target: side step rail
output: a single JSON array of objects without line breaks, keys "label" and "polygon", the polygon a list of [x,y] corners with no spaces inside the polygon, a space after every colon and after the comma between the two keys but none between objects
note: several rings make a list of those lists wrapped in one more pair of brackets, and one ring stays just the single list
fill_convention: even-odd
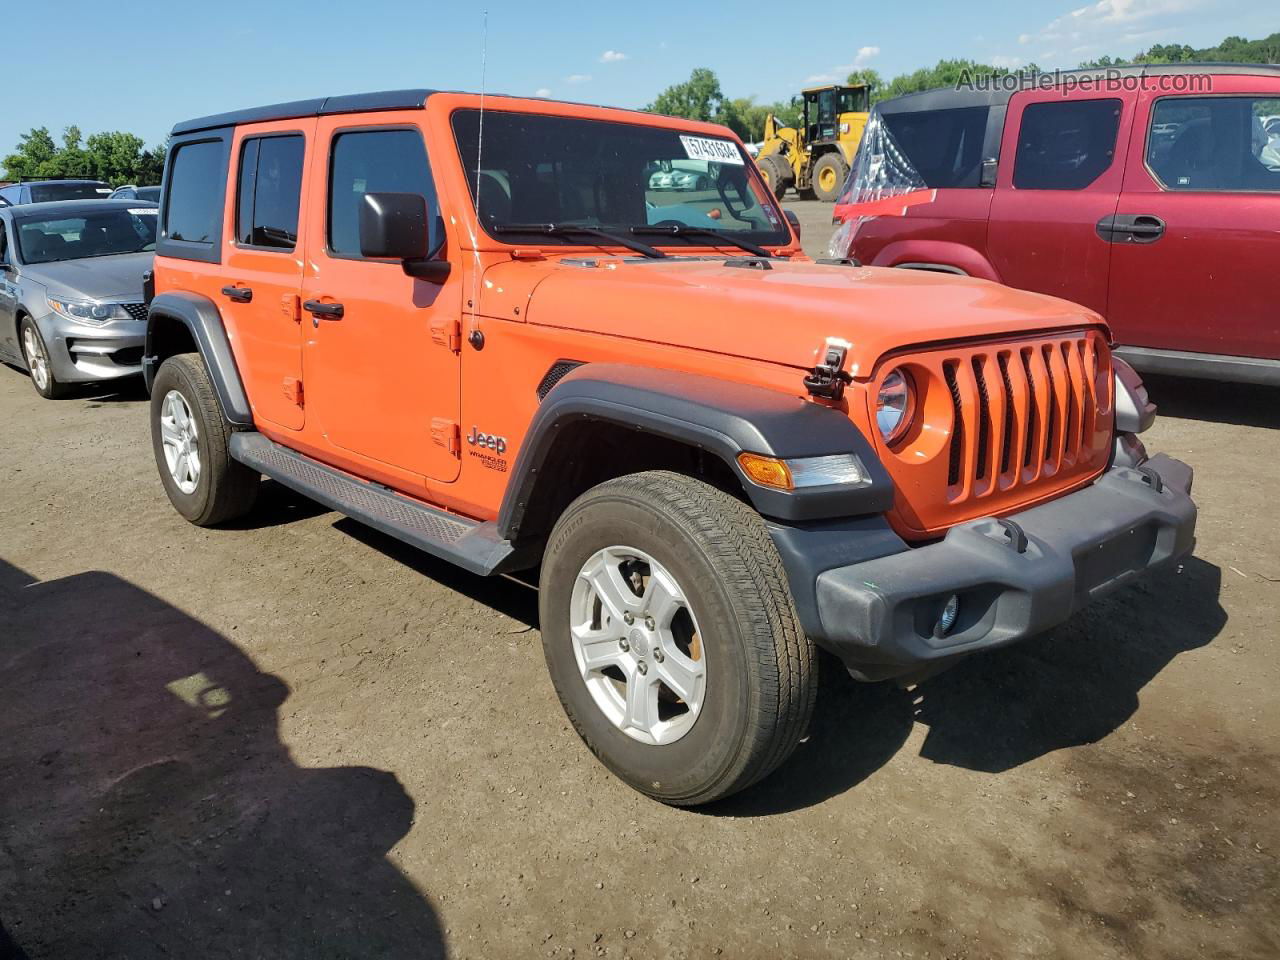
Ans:
[{"label": "side step rail", "polygon": [[236,432],[230,439],[230,454],[235,460],[338,512],[433,555],[449,561],[473,573],[486,575],[503,572],[502,564],[514,553],[511,543],[497,535],[495,522],[482,523],[439,510],[374,483],[364,481],[282,446],[257,432]]}]

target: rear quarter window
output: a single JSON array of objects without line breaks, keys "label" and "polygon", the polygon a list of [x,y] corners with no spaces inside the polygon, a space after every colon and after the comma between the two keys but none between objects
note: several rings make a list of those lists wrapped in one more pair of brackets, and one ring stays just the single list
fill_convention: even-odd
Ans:
[{"label": "rear quarter window", "polygon": [[227,141],[223,135],[215,139],[207,137],[177,144],[171,152],[166,173],[168,187],[162,217],[161,238],[156,251],[163,255],[196,260],[219,262],[227,167]]},{"label": "rear quarter window", "polygon": [[977,188],[980,182],[984,143],[990,108],[985,106],[934,110],[924,110],[884,114],[883,121],[896,144],[929,188]]}]

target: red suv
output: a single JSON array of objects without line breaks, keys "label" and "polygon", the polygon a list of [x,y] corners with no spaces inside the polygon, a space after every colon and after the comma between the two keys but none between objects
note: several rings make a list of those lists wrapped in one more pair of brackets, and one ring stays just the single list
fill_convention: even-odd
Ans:
[{"label": "red suv", "polygon": [[1185,65],[1136,67],[1020,78],[1016,89],[934,91],[879,103],[837,207],[831,254],[873,264],[966,274],[1076,301],[1106,316],[1122,356],[1140,370],[1280,385],[1280,65]]}]

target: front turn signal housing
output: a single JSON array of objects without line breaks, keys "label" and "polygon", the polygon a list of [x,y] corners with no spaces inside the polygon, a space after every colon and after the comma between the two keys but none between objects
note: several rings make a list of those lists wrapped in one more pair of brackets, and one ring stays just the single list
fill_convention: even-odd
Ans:
[{"label": "front turn signal housing", "polygon": [[758,485],[774,489],[790,491],[794,488],[793,476],[786,462],[778,458],[744,452],[738,455],[738,463],[748,478]]}]

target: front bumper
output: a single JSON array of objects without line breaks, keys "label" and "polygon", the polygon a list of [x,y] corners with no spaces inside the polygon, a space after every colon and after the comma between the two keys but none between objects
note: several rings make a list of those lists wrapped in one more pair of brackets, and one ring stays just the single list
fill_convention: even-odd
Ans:
[{"label": "front bumper", "polygon": [[[836,653],[856,676],[873,680],[924,672],[955,657],[1009,644],[1059,625],[1086,604],[1126,584],[1144,572],[1174,562],[1192,551],[1197,510],[1190,496],[1192,469],[1161,454],[1136,469],[1116,465],[1087,488],[1006,518],[1011,524],[987,518],[953,527],[940,542],[824,571],[816,577],[815,596],[822,645]],[[950,597],[959,597],[958,616],[949,631],[937,627]]]},{"label": "front bumper", "polygon": [[136,375],[142,373],[142,358],[146,329],[146,320],[128,320],[110,321],[99,326],[79,323],[64,318],[55,313],[50,313],[37,321],[49,353],[53,376],[60,382],[85,382],[107,380]]}]

